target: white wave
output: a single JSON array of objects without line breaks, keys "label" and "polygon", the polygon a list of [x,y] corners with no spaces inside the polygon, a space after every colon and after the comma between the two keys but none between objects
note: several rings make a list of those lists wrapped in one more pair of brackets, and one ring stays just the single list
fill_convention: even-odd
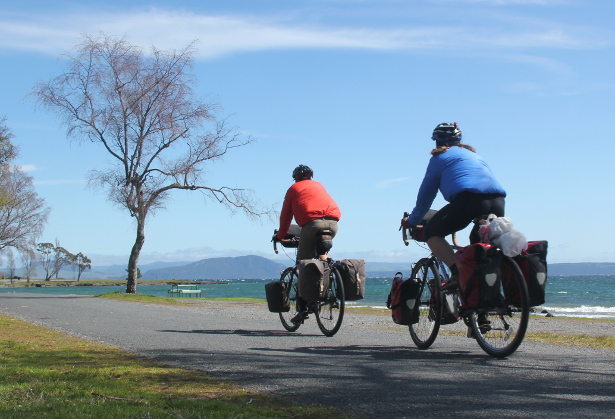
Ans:
[{"label": "white wave", "polygon": [[556,316],[571,317],[598,318],[615,318],[615,307],[594,306],[590,306],[582,305],[584,306],[572,307],[543,306],[543,309]]}]

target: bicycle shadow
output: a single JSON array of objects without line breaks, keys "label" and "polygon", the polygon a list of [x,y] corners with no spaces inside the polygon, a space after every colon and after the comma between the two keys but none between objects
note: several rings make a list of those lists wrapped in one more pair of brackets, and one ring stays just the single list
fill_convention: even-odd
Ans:
[{"label": "bicycle shadow", "polygon": [[[367,345],[369,346],[354,345],[336,346],[332,345],[320,346],[309,345],[311,346],[279,347],[275,346],[261,347],[252,347],[247,349],[254,351],[285,353],[289,355],[315,355],[349,357],[362,357],[375,360],[418,360],[438,362],[449,362],[453,360],[481,364],[486,364],[495,361],[507,360],[504,358],[493,358],[472,349],[457,349],[445,352],[434,350],[421,350],[413,346]],[[197,334],[208,335],[228,335],[241,336],[249,338],[263,337],[268,338],[300,339],[317,337],[329,339],[318,333],[296,333],[278,330],[216,329],[171,330],[157,330],[163,333]]]},{"label": "bicycle shadow", "polygon": [[217,329],[213,330],[197,329],[192,330],[158,330],[158,332],[169,333],[192,333],[199,334],[222,335],[237,335],[249,337],[286,337],[284,338],[314,337],[323,336],[319,334],[308,334],[304,333],[298,334],[290,332],[277,330],[255,330],[233,329]]},{"label": "bicycle shadow", "polygon": [[358,345],[348,345],[344,346],[311,346],[288,348],[254,347],[249,349],[257,351],[284,353],[293,354],[310,355],[349,357],[365,359],[394,361],[405,360],[405,361],[416,360],[439,362],[445,361],[448,362],[457,358],[463,358],[466,362],[481,361],[491,361],[491,358],[486,358],[484,354],[477,353],[473,353],[473,351],[460,349],[452,351],[443,352],[435,351],[426,351],[411,347],[379,345],[364,346]]}]

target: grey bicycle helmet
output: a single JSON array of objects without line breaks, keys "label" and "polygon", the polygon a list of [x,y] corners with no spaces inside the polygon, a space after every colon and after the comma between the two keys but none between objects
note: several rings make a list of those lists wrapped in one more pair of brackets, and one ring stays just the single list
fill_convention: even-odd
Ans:
[{"label": "grey bicycle helmet", "polygon": [[305,165],[300,165],[294,169],[292,175],[293,179],[296,181],[307,179],[311,179],[313,177],[313,173],[312,169]]},{"label": "grey bicycle helmet", "polygon": [[462,137],[462,133],[458,126],[457,122],[452,123],[446,122],[438,125],[434,130],[432,136],[432,140],[443,143],[451,143],[461,141]]}]

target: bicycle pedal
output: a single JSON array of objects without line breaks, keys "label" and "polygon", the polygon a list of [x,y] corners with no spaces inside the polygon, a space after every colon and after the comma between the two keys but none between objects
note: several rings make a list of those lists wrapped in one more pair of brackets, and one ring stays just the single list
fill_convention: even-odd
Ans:
[{"label": "bicycle pedal", "polygon": [[296,324],[303,324],[304,320],[309,319],[309,315],[306,313],[300,313],[291,319],[291,323]]}]

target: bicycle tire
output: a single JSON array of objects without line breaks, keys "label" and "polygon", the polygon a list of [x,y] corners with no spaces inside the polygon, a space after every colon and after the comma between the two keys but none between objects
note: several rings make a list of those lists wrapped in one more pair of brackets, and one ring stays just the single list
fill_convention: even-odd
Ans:
[{"label": "bicycle tire", "polygon": [[[442,302],[440,289],[441,283],[441,276],[436,265],[432,259],[420,259],[413,268],[410,278],[415,278],[421,283],[421,289],[418,300],[418,304],[415,304],[414,310],[419,310],[418,319],[416,323],[409,325],[409,329],[412,340],[419,349],[428,349],[434,342],[438,334],[441,323],[442,313]],[[416,318],[416,313],[413,313],[413,318]]]},{"label": "bicycle tire", "polygon": [[301,323],[294,323],[290,320],[298,314],[297,303],[297,273],[295,268],[289,267],[283,271],[280,280],[284,284],[290,306],[290,310],[287,312],[280,312],[279,316],[282,324],[285,329],[290,332],[294,332],[300,327]]},{"label": "bicycle tire", "polygon": [[337,268],[333,267],[330,272],[330,278],[329,285],[322,299],[318,302],[315,312],[317,323],[322,333],[326,336],[330,337],[334,335],[338,332],[343,320],[345,308],[345,294],[341,276]]},{"label": "bicycle tire", "polygon": [[513,259],[503,255],[502,264],[507,264],[515,280],[520,296],[513,302],[506,298],[503,286],[501,286],[501,305],[488,310],[478,310],[469,316],[469,322],[474,337],[482,349],[488,354],[497,358],[503,358],[509,356],[517,350],[524,338],[527,328],[530,310],[528,292],[524,277],[520,269]]}]

